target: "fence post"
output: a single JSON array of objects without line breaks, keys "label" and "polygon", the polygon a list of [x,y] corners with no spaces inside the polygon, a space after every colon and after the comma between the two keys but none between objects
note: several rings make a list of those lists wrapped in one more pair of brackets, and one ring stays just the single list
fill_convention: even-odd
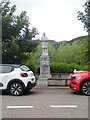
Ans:
[{"label": "fence post", "polygon": [[65,80],[65,86],[68,86],[68,80]]}]

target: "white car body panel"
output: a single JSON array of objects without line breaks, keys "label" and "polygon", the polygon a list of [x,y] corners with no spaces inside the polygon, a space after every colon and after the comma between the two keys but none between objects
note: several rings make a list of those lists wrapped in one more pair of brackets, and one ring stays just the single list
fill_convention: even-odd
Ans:
[{"label": "white car body panel", "polygon": [[[23,71],[19,68],[14,68],[14,70],[12,72],[8,73],[0,73],[0,83],[4,84],[3,85],[3,87],[0,87],[0,89],[5,90],[3,89],[7,89],[7,86],[10,81],[14,79],[16,79],[21,80],[24,84],[26,88],[29,81],[32,83],[35,83],[36,79],[35,81],[35,77],[32,71],[26,71],[28,72],[24,71]],[[21,73],[27,73],[28,75],[28,77],[23,77],[19,74]],[[32,81],[32,79],[33,79],[33,80]]]}]

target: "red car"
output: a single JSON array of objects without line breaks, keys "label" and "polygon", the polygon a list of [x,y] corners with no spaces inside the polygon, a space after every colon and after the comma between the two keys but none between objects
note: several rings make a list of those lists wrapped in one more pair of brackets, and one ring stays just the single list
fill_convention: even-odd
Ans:
[{"label": "red car", "polygon": [[70,87],[71,89],[79,92],[85,95],[86,95],[90,96],[90,71],[81,71],[83,72],[78,72],[72,75],[70,81],[69,80],[70,84]]}]

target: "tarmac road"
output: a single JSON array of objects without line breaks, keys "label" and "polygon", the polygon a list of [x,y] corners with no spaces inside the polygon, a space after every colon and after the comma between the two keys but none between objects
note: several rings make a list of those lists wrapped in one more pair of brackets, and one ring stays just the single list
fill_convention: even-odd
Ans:
[{"label": "tarmac road", "polygon": [[29,93],[22,96],[19,96],[17,97],[6,94],[3,94],[2,97],[2,117],[5,118],[88,118],[88,97],[83,95],[79,95],[74,92],[71,91],[70,88],[66,87],[53,87],[41,88],[35,87],[37,88],[33,88]]}]

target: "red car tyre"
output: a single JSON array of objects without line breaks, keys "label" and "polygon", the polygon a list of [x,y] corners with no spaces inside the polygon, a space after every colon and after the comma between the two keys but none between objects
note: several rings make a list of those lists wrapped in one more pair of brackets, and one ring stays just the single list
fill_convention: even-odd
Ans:
[{"label": "red car tyre", "polygon": [[86,81],[82,84],[81,88],[81,92],[85,95],[90,96],[90,81]]}]

